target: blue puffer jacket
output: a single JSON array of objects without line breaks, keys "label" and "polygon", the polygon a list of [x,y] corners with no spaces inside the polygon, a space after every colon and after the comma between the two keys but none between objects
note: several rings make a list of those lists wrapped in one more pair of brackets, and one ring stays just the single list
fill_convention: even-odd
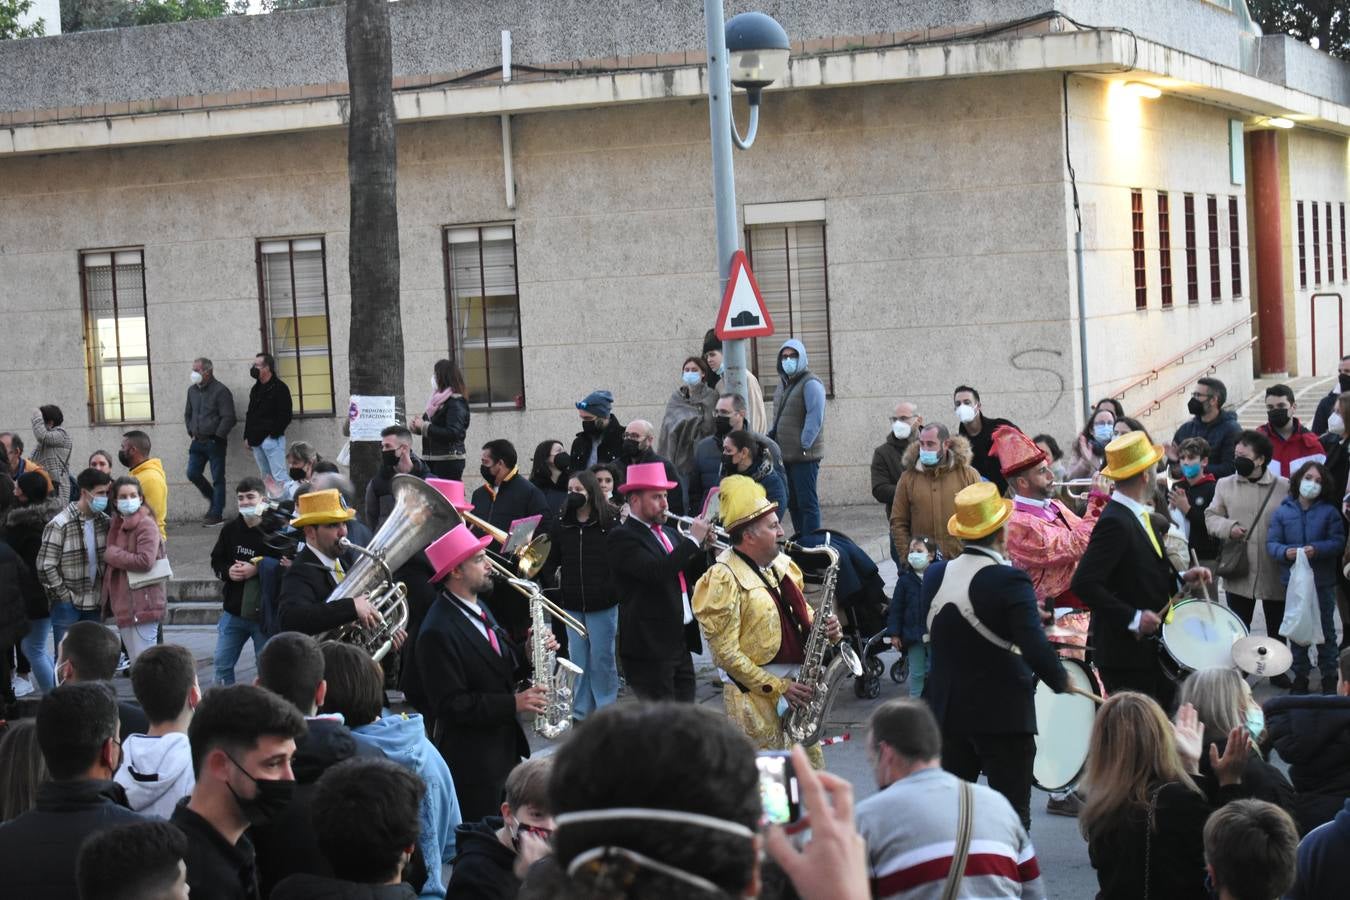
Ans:
[{"label": "blue puffer jacket", "polygon": [[1331,587],[1337,583],[1337,568],[1346,544],[1345,526],[1340,512],[1332,503],[1323,501],[1315,502],[1306,511],[1294,497],[1286,497],[1271,517],[1267,538],[1267,551],[1281,565],[1281,581],[1288,584],[1293,563],[1286,558],[1286,550],[1310,545],[1315,549],[1311,562],[1317,587]]},{"label": "blue puffer jacket", "polygon": [[888,612],[887,634],[900,636],[904,644],[908,645],[921,642],[926,632],[926,612],[922,600],[922,576],[908,565],[904,565],[899,571],[896,585]]}]

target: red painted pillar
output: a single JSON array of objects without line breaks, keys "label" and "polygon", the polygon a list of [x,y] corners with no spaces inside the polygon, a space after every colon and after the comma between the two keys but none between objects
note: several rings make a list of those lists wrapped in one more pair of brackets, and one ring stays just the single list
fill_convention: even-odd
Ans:
[{"label": "red painted pillar", "polygon": [[1288,372],[1286,365],[1282,217],[1283,206],[1280,189],[1278,141],[1275,130],[1263,130],[1250,133],[1248,142],[1251,164],[1252,220],[1251,224],[1256,257],[1256,276],[1255,281],[1260,352],[1259,361],[1261,375]]}]

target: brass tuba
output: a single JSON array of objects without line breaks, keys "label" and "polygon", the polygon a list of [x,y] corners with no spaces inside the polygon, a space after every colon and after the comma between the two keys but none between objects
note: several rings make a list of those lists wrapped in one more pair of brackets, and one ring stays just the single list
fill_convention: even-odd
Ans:
[{"label": "brass tuba", "polygon": [[436,489],[414,475],[398,474],[392,480],[391,487],[395,505],[388,518],[366,547],[361,547],[343,539],[342,546],[358,553],[361,557],[326,599],[328,603],[368,593],[382,620],[376,627],[367,629],[358,620],[320,634],[319,641],[336,641],[353,644],[365,650],[378,662],[393,646],[394,633],[408,623],[406,587],[394,580],[393,572],[434,541],[462,521],[458,512]]}]

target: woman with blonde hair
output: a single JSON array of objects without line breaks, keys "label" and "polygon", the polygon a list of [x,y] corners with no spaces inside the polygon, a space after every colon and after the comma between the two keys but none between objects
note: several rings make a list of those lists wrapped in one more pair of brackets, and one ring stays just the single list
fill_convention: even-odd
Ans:
[{"label": "woman with blonde hair", "polygon": [[1235,727],[1228,736],[1226,753],[1220,756],[1215,746],[1208,749],[1216,787],[1206,792],[1210,780],[1199,773],[1204,734],[1194,707],[1184,704],[1171,724],[1156,701],[1140,693],[1125,691],[1110,696],[1099,710],[1092,729],[1086,773],[1087,800],[1079,816],[1080,831],[1089,843],[1089,858],[1098,876],[1099,900],[1136,900],[1154,898],[1207,900],[1202,828],[1213,807],[1246,795],[1241,783],[1249,746]]},{"label": "woman with blonde hair", "polygon": [[1200,775],[1208,777],[1213,775],[1207,749],[1213,745],[1221,755],[1225,750],[1228,736],[1236,732],[1250,745],[1250,753],[1241,777],[1246,796],[1276,804],[1292,814],[1295,795],[1295,790],[1283,773],[1264,759],[1260,749],[1265,730],[1263,710],[1253,697],[1249,686],[1238,670],[1227,667],[1212,667],[1192,672],[1181,685],[1179,702],[1193,706],[1203,731],[1203,742],[1206,748],[1200,759]]}]

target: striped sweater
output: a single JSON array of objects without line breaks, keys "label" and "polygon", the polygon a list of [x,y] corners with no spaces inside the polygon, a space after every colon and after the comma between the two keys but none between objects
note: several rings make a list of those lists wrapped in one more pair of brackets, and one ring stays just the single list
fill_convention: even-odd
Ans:
[{"label": "striped sweater", "polygon": [[[940,900],[955,849],[960,783],[958,778],[936,767],[917,771],[859,803],[856,823],[867,844],[869,871],[873,896],[882,900]],[[1002,795],[977,783],[974,787],[973,831],[965,872],[957,897],[969,898],[1045,898],[1034,848],[1014,811]]]}]

